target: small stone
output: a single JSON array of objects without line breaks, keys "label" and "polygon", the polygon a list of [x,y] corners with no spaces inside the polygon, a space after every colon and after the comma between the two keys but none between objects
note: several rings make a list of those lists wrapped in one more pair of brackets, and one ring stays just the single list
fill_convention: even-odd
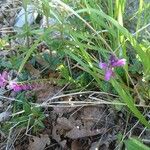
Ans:
[{"label": "small stone", "polygon": [[3,27],[2,23],[1,25],[0,23],[0,29]]},{"label": "small stone", "polygon": [[4,107],[3,106],[3,104],[1,100],[0,102],[0,108]]},{"label": "small stone", "polygon": [[2,6],[1,9],[1,11],[5,11],[6,10],[5,6]]},{"label": "small stone", "polygon": [[1,11],[0,13],[0,20],[2,20],[4,16],[3,15]]},{"label": "small stone", "polygon": [[14,17],[15,16],[15,12],[10,12],[9,15],[10,17]]},{"label": "small stone", "polygon": [[11,18],[9,22],[9,25],[12,26],[14,25],[14,20],[15,22],[14,18]]}]

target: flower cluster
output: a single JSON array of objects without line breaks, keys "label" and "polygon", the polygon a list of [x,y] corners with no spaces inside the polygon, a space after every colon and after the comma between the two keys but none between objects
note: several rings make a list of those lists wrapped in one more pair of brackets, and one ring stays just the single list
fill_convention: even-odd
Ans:
[{"label": "flower cluster", "polygon": [[25,90],[29,90],[33,89],[33,85],[25,84],[21,84],[13,80],[10,81],[8,80],[9,76],[8,72],[4,71],[4,73],[3,71],[1,75],[0,73],[0,87],[6,87],[7,84],[8,86],[7,87],[12,90],[16,92],[22,91]]},{"label": "flower cluster", "polygon": [[25,84],[21,84],[14,81],[10,81],[9,84],[9,88],[15,90],[13,91],[17,92],[25,90],[29,90],[33,89],[33,86]]},{"label": "flower cluster", "polygon": [[113,72],[114,67],[118,67],[123,66],[126,64],[126,59],[118,59],[115,55],[111,55],[109,59],[108,63],[100,62],[99,65],[100,68],[105,70],[105,79],[106,81],[110,80],[111,77],[114,76],[114,70]]}]

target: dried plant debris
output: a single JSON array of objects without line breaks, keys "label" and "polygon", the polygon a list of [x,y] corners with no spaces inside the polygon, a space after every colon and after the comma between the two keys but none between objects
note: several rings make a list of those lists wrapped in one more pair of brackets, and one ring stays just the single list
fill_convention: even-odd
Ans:
[{"label": "dried plant debris", "polygon": [[[99,144],[99,146],[106,144],[105,145],[109,146],[110,143],[116,139],[117,131],[115,130],[118,130],[115,120],[116,120],[114,113],[113,115],[109,114],[112,113],[111,109],[107,108],[106,105],[102,105],[104,106],[90,106],[78,108],[70,109],[61,108],[60,107],[60,112],[55,110],[59,110],[56,106],[52,112],[53,114],[56,113],[55,120],[53,120],[52,131],[52,139],[55,139],[60,146],[64,148],[67,145],[62,145],[62,142],[65,143],[64,140],[69,139],[66,141],[75,141],[83,139],[84,140],[89,138],[89,137],[93,139],[94,141],[94,137],[98,137],[95,139],[101,139],[101,141]],[[74,144],[70,146],[74,148]],[[111,139],[110,135],[112,135]]]},{"label": "dried plant debris", "polygon": [[13,3],[12,0],[7,0],[1,3],[0,4],[0,29],[2,32],[3,30],[2,35],[5,35],[6,32],[4,31],[10,31],[11,28],[9,28],[13,26],[15,21],[15,17],[17,13],[17,12],[20,8],[21,2],[18,0],[13,0]]}]

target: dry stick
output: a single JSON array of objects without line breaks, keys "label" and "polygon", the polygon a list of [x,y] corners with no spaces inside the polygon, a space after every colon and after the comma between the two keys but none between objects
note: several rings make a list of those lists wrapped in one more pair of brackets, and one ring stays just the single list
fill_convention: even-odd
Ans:
[{"label": "dry stick", "polygon": [[147,128],[146,126],[142,131],[138,137],[140,139],[142,135],[145,131]]},{"label": "dry stick", "polygon": [[0,31],[0,33],[15,33],[15,31]]},{"label": "dry stick", "polygon": [[84,94],[91,94],[89,93],[93,94],[91,93],[97,94],[101,94],[113,96],[118,97],[116,95],[107,93],[105,92],[89,91],[85,91],[81,92],[78,92],[66,94],[55,96],[57,97],[53,97],[46,101],[49,102],[47,101],[52,101],[52,100],[64,97],[69,96],[79,95]]},{"label": "dry stick", "polygon": [[5,96],[1,96],[0,94],[0,98],[6,99],[10,101],[19,101],[17,102],[24,103],[18,99],[10,98]]},{"label": "dry stick", "polygon": [[[96,105],[100,105],[104,104],[107,105],[105,104],[110,105],[117,105],[126,106],[128,105],[124,103],[114,102],[109,102],[101,100],[102,101],[97,102],[89,101],[90,102],[76,101],[71,101],[55,102],[50,102],[50,104],[48,103],[39,104],[37,103],[30,103],[33,105],[37,107],[78,107],[83,106]],[[142,105],[135,104],[136,107],[139,107],[150,108],[150,106]],[[59,105],[62,104],[64,105]]]},{"label": "dry stick", "polygon": [[13,126],[9,129],[9,134],[7,139],[6,150],[10,150],[10,145],[11,137],[13,130],[19,123],[19,122]]},{"label": "dry stick", "polygon": [[[41,107],[47,107],[45,106],[52,107],[71,107],[69,106],[76,107],[86,105],[86,106],[89,105],[103,104],[114,105],[118,105],[127,106],[127,104],[118,102],[114,102],[110,101],[112,102],[105,101],[101,99],[94,97],[93,98],[90,94],[89,98],[95,100],[99,101],[98,102],[88,101],[90,102],[77,101],[73,101],[67,102],[69,101],[57,102],[50,102],[50,105],[48,105],[48,102],[53,100],[69,96],[79,95],[92,93],[93,94],[102,94],[107,95],[114,96],[118,97],[116,95],[110,94],[103,92],[87,91],[82,91],[84,92],[79,92],[67,94],[60,95],[53,97],[49,99],[45,102],[41,103],[43,104],[32,103],[30,104],[34,105]],[[18,100],[13,98],[9,98],[4,96],[0,96],[0,97],[13,101],[17,101],[21,102]],[[142,107],[149,108],[150,106],[145,105],[141,105],[135,104],[135,106],[140,107]],[[69,104],[70,102],[70,105],[66,106],[67,105],[61,106],[55,105],[58,104]],[[76,104],[81,104],[79,105],[74,105]]]},{"label": "dry stick", "polygon": [[[20,128],[19,133],[16,134],[15,132],[15,136],[11,144],[11,147],[15,147],[13,146],[15,142],[18,138],[20,134],[23,129],[21,129]],[[10,147],[10,149],[11,149],[11,148]]]}]

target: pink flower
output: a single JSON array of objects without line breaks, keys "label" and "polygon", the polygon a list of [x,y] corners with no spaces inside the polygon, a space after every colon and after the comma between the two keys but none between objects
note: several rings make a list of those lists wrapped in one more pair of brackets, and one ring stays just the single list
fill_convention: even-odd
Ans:
[{"label": "pink flower", "polygon": [[123,66],[126,64],[126,59],[119,59],[115,57],[117,56],[111,55],[108,63],[106,63],[100,62],[99,65],[100,68],[105,70],[105,79],[106,81],[110,80],[111,77],[114,76],[114,72],[113,71],[114,67],[118,67]]},{"label": "pink flower", "polygon": [[19,91],[26,90],[24,91],[28,90],[31,90],[32,88],[32,86],[25,84],[21,84],[14,81],[11,81],[9,84],[9,88],[16,92],[21,92]]},{"label": "pink flower", "polygon": [[5,70],[1,75],[0,73],[0,87],[5,87],[7,83],[8,78],[8,74]]},{"label": "pink flower", "polygon": [[18,84],[16,84],[18,83],[14,81],[10,81],[9,86],[9,88],[15,91],[16,92],[18,92],[22,90],[21,86]]},{"label": "pink flower", "polygon": [[8,72],[5,71],[1,73],[0,76],[0,87],[5,87],[8,83],[8,86],[7,87],[12,90],[16,92],[18,92],[24,90],[30,90],[36,87],[36,86],[30,83],[29,84],[25,83],[23,84],[19,83],[14,80],[9,81],[8,78],[8,74],[9,76]]}]

